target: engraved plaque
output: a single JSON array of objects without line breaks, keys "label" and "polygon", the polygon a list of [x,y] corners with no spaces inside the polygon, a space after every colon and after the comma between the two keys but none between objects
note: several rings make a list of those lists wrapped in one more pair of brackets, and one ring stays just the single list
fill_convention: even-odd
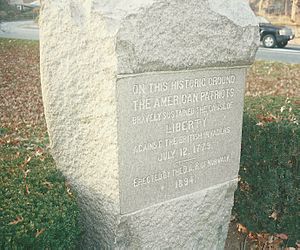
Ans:
[{"label": "engraved plaque", "polygon": [[162,202],[194,192],[237,178],[239,166],[245,76],[246,68],[216,68],[192,71],[147,73],[143,74],[120,76],[117,82],[119,159],[120,171],[120,191],[121,213],[129,213]]}]

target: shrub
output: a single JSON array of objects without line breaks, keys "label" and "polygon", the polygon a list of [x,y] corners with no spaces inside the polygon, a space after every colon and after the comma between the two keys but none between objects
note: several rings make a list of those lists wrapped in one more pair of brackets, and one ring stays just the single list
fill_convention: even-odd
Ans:
[{"label": "shrub", "polygon": [[278,97],[265,97],[261,98],[246,98],[245,105],[242,146],[239,188],[235,194],[235,204],[234,208],[238,221],[243,224],[252,232],[283,233],[288,235],[288,245],[295,246],[295,242],[300,239],[300,131],[299,123],[300,121],[300,100],[292,99],[285,99]]},{"label": "shrub", "polygon": [[2,128],[0,131],[0,236],[0,249],[70,249],[75,247],[79,238],[80,232],[78,221],[79,211],[74,197],[61,173],[56,170],[54,162],[42,143],[19,138],[13,136],[9,136],[10,130]]}]

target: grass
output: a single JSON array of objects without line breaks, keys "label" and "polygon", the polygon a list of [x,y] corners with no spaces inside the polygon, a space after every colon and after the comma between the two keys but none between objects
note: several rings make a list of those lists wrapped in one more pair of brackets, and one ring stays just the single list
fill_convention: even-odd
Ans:
[{"label": "grass", "polygon": [[0,39],[0,58],[5,60],[0,60],[0,184],[0,249],[34,249],[66,249],[75,248],[81,233],[78,221],[79,211],[76,201],[76,196],[71,189],[65,179],[57,169],[48,147],[49,143],[43,111],[39,73],[39,46],[38,42],[4,39]]},{"label": "grass", "polygon": [[239,186],[235,194],[235,203],[234,210],[239,222],[247,226],[247,233],[260,247],[257,249],[281,249],[280,246],[287,246],[294,247],[300,238],[300,208],[299,204],[300,190],[299,182],[300,172],[300,152],[299,148],[300,136],[299,124],[300,120],[299,98],[289,98],[269,96],[256,98],[250,97],[246,98],[245,105],[242,144],[242,149],[239,176]]},{"label": "grass", "polygon": [[75,198],[63,176],[56,168],[53,160],[47,149],[48,141],[44,141],[24,140],[14,139],[4,136],[10,133],[10,131],[3,132],[0,144],[0,184],[1,188],[0,195],[0,249],[20,247],[28,248],[51,248],[55,249],[59,247],[68,249],[74,247],[79,238],[78,223],[79,210],[78,210]]}]

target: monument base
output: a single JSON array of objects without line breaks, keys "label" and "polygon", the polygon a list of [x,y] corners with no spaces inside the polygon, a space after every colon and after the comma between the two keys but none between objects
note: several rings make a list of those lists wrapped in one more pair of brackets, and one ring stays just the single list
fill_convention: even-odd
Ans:
[{"label": "monument base", "polygon": [[[165,249],[169,248],[174,249],[224,249],[224,245],[227,235],[234,195],[234,191],[238,182],[234,180],[198,192],[149,207],[130,214],[110,216],[115,212],[110,211],[105,214],[103,209],[100,196],[99,202],[95,202],[96,194],[82,194],[83,207],[87,207],[90,209],[84,209],[83,220],[90,223],[85,223],[88,228],[84,229],[89,233],[85,235],[81,246],[86,249],[108,249],[113,247],[115,249]],[[106,210],[115,209],[108,204]],[[99,215],[98,219],[95,215]],[[109,229],[107,225],[111,226]]]}]

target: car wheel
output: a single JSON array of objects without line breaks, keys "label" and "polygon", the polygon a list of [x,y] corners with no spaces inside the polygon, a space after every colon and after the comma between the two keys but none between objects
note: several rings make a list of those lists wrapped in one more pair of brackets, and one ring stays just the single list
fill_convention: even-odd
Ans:
[{"label": "car wheel", "polygon": [[274,48],[276,44],[276,42],[275,37],[273,35],[269,34],[270,35],[265,35],[263,38],[263,46],[267,48]]},{"label": "car wheel", "polygon": [[284,42],[280,42],[276,45],[280,48],[284,48],[287,44],[289,42],[285,41]]}]

